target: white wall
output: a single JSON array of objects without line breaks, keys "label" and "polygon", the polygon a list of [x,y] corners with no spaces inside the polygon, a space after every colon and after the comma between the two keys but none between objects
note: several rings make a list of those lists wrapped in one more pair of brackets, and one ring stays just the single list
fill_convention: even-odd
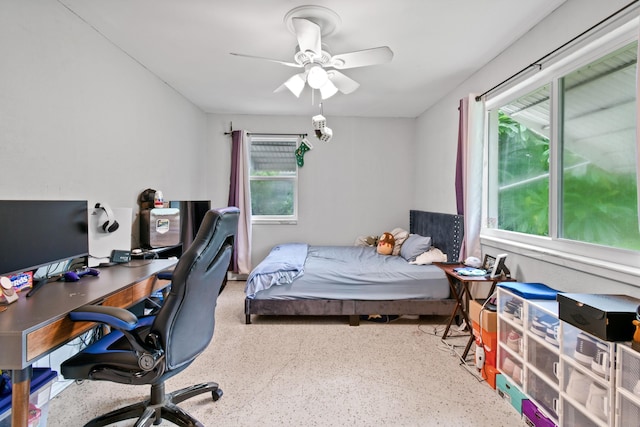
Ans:
[{"label": "white wall", "polygon": [[[0,198],[87,199],[91,206],[98,201],[116,207],[131,207],[136,213],[138,195],[146,188],[162,189],[166,199],[207,199],[215,206],[226,206],[229,183],[230,137],[225,135],[232,121],[235,129],[245,128],[255,132],[312,132],[311,117],[207,115],[55,1],[0,1],[0,156],[3,160]],[[305,155],[305,165],[300,171],[300,222],[294,226],[255,226],[253,260],[260,261],[272,245],[289,240],[308,241],[312,243],[351,244],[359,234],[378,234],[398,226],[407,228],[414,174],[415,119],[333,118],[326,112],[335,136],[329,144],[316,143],[316,148]],[[137,242],[139,222],[133,221],[134,247]]]},{"label": "white wall", "polygon": [[115,207],[131,207],[136,213],[138,193],[149,187],[162,190],[167,199],[210,199],[211,190],[206,179],[207,115],[88,26],[56,1],[30,1],[0,1],[0,156],[1,160],[0,198],[87,199],[90,203],[103,202]]},{"label": "white wall", "polygon": [[256,133],[307,133],[315,148],[304,155],[304,167],[299,169],[299,220],[297,225],[254,225],[253,230],[253,260],[254,265],[265,257],[271,247],[282,242],[302,241],[317,245],[326,244],[339,244],[352,245],[358,235],[380,234],[396,227],[409,228],[409,209],[411,205],[411,190],[415,184],[414,166],[411,161],[415,147],[415,119],[381,118],[333,117],[326,112],[327,124],[334,132],[334,137],[326,144],[314,137],[310,116],[211,115],[209,129],[212,145],[209,149],[227,163],[218,163],[218,168],[211,171],[217,194],[228,190],[231,137],[223,133],[229,131],[232,122],[234,129],[244,129]]},{"label": "white wall", "polygon": [[[229,125],[255,132],[312,132],[310,117],[206,115],[55,1],[2,1],[0,5],[0,153],[1,160],[0,198],[76,198],[136,209],[138,193],[149,187],[163,190],[167,199],[211,199],[214,206],[227,205],[230,150]],[[377,234],[397,226],[408,228],[408,210],[412,208],[448,212],[455,212],[454,175],[459,98],[471,92],[483,92],[626,4],[629,0],[570,0],[487,66],[416,119],[335,118],[325,112],[336,135],[329,144],[316,143],[316,148],[305,155],[305,165],[300,171],[300,221],[297,225],[255,226],[253,263],[262,259],[273,244],[296,240],[319,244],[350,244],[360,234]],[[509,262],[521,281],[562,281],[552,285],[569,289],[629,291],[627,284],[587,275],[534,258],[512,254]],[[485,248],[494,253],[503,248]]]},{"label": "white wall", "polygon": [[[454,174],[458,128],[458,100],[471,93],[482,93],[552,51],[606,17],[628,4],[629,0],[568,0],[563,5],[515,43],[494,59],[473,76],[426,111],[417,120],[418,156],[414,158],[416,163],[417,179],[423,185],[415,187],[413,204],[416,208],[455,213]],[[571,267],[555,264],[550,258],[535,254],[517,254],[499,246],[484,246],[483,251],[492,254],[503,252],[509,253],[508,265],[519,281],[542,282],[560,290],[575,292],[622,293],[640,297],[640,290],[635,283],[637,278],[610,280],[606,274],[598,275],[586,274]],[[450,164],[449,168],[436,167]]]}]

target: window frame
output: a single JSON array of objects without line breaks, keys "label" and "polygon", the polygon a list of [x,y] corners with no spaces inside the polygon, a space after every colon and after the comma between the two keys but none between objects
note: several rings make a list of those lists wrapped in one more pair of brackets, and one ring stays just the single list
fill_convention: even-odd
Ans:
[{"label": "window frame", "polygon": [[[489,227],[490,215],[490,192],[495,190],[495,182],[490,182],[492,175],[487,168],[483,176],[483,202],[480,240],[483,245],[495,246],[526,256],[610,278],[628,281],[630,277],[637,278],[640,274],[640,251],[636,251],[602,246],[595,244],[570,240],[559,237],[559,219],[561,204],[560,182],[562,165],[560,159],[562,146],[559,142],[559,125],[558,121],[559,101],[559,78],[594,61],[603,56],[639,39],[640,19],[636,16],[627,19],[604,32],[600,32],[556,57],[550,64],[543,67],[534,75],[525,77],[506,88],[488,97],[485,103],[485,130],[484,161],[485,165],[495,164],[495,159],[490,157],[490,145],[495,143],[494,138],[489,132],[490,112],[546,84],[551,84],[550,124],[551,126],[550,141],[549,192],[549,236],[537,236]],[[640,157],[636,164],[638,187],[640,193]],[[636,102],[640,111],[640,97],[636,87]],[[640,153],[640,141],[636,135],[636,147]],[[637,65],[640,66],[640,56]]]},{"label": "window frame", "polygon": [[[254,215],[252,211],[251,218],[252,224],[277,224],[275,225],[289,224],[296,225],[298,220],[298,203],[299,197],[298,192],[299,182],[299,168],[296,163],[295,172],[292,176],[252,176],[250,168],[247,172],[250,186],[252,181],[284,181],[293,183],[293,215]],[[300,137],[285,134],[279,135],[249,134],[249,151],[248,149],[249,162],[251,162],[252,148],[254,141],[266,142],[285,141],[294,141],[294,149],[293,154],[295,157],[295,150],[298,146],[300,142]]]}]

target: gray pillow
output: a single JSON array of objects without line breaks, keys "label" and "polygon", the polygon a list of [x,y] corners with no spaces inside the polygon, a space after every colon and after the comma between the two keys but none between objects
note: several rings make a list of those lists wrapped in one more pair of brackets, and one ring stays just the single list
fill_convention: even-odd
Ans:
[{"label": "gray pillow", "polygon": [[409,262],[414,261],[421,254],[427,251],[431,248],[431,237],[427,237],[416,234],[411,234],[404,242],[401,247],[400,254],[405,260]]}]

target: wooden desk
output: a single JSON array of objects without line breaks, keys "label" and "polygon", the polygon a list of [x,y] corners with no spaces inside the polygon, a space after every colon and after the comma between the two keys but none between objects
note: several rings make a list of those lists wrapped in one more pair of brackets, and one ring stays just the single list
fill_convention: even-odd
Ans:
[{"label": "wooden desk", "polygon": [[488,275],[482,276],[467,276],[456,273],[453,269],[464,267],[464,264],[448,264],[435,262],[434,264],[441,268],[445,273],[449,282],[451,292],[456,300],[456,304],[453,310],[441,339],[446,339],[457,314],[459,311],[467,326],[470,336],[464,351],[461,357],[463,361],[465,361],[474,339],[468,312],[469,300],[474,298],[471,295],[469,285],[474,282],[480,282],[491,283],[490,289],[487,295],[487,298],[492,295],[498,282],[512,279],[510,279],[499,276],[492,278]]},{"label": "wooden desk", "polygon": [[12,426],[26,427],[28,423],[28,411],[32,365],[37,360],[89,330],[95,324],[88,322],[72,322],[66,314],[86,304],[98,304],[128,308],[143,300],[152,293],[167,286],[170,281],[157,279],[156,274],[161,271],[172,269],[178,260],[157,260],[134,260],[128,263],[101,269],[99,276],[83,276],[79,282],[52,282],[45,285],[31,297],[26,298],[26,293],[21,293],[19,300],[0,313],[0,369],[12,370]]}]

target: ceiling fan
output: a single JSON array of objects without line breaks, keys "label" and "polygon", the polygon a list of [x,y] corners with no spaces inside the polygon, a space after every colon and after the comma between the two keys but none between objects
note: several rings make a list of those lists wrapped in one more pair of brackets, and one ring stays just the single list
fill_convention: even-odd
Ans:
[{"label": "ceiling fan", "polygon": [[285,83],[275,90],[277,92],[287,87],[296,97],[300,96],[307,84],[312,88],[320,91],[322,99],[326,99],[334,95],[339,91],[344,94],[349,94],[359,88],[360,84],[338,70],[375,65],[390,62],[393,57],[393,52],[389,47],[384,46],[335,55],[331,54],[325,44],[322,43],[322,37],[335,33],[340,20],[339,16],[329,9],[318,6],[302,6],[289,11],[285,17],[285,22],[289,28],[296,36],[298,43],[294,57],[293,62],[236,53],[231,53],[232,55],[275,62],[287,66],[304,69],[305,70],[290,77]]}]

